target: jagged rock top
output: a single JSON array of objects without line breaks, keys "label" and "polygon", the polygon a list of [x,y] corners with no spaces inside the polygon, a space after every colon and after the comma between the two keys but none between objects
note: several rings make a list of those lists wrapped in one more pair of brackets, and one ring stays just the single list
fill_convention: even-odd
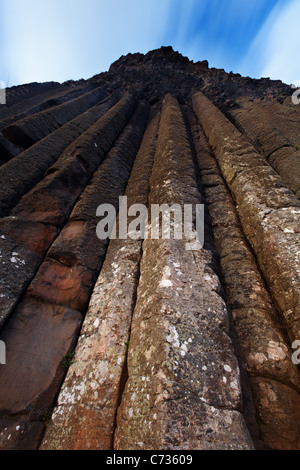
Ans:
[{"label": "jagged rock top", "polygon": [[180,101],[186,101],[190,94],[196,90],[204,92],[216,105],[223,106],[228,99],[233,100],[242,96],[247,96],[253,99],[274,99],[281,102],[290,94],[290,87],[278,80],[272,80],[268,78],[254,79],[230,72],[226,73],[223,69],[210,68],[206,59],[195,63],[170,47],[162,47],[144,55],[139,53],[123,56],[111,65],[109,72],[95,76],[92,80],[109,80],[112,87],[122,86],[126,85],[127,89],[133,87],[140,92],[142,96],[152,101],[158,100],[169,91],[176,95]]},{"label": "jagged rock top", "polygon": [[[132,53],[122,56],[112,64],[108,72],[101,73],[87,80],[68,81],[61,85],[53,82],[42,84],[36,83],[9,88],[7,92],[7,107],[12,106],[20,100],[28,99],[47,91],[66,90],[89,83],[95,86],[106,86],[110,92],[118,89],[123,92],[132,90],[153,103],[158,101],[169,92],[173,93],[181,102],[185,102],[194,91],[202,91],[219,107],[233,106],[236,99],[244,97],[261,100],[271,99],[282,103],[291,93],[290,87],[279,80],[270,80],[269,78],[253,79],[249,77],[242,77],[239,73],[227,72],[222,69],[210,68],[207,60],[193,62],[169,46],[150,51],[146,54]],[[4,111],[0,107],[0,117]]]},{"label": "jagged rock top", "polygon": [[[292,104],[290,87],[279,81],[253,79],[211,68],[206,61],[194,63],[168,46],[144,54],[128,54],[112,64],[109,71],[86,80],[26,85],[7,89],[7,104],[0,109],[0,449],[156,449],[300,449],[300,374],[292,358],[292,342],[300,337],[300,262],[299,258],[300,176],[300,107]],[[204,246],[177,239],[101,239],[97,236],[98,206],[110,204],[117,213],[122,195],[132,204],[143,204],[148,210],[152,204],[205,204]]]}]

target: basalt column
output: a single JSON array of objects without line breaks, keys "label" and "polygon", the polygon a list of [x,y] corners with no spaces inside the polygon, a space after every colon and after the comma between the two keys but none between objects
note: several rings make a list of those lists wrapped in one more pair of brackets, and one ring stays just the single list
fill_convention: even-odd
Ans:
[{"label": "basalt column", "polygon": [[[213,268],[213,256],[210,251],[194,246],[187,250],[187,240],[161,239],[148,239],[144,241],[138,290],[132,325],[128,357],[128,379],[119,409],[115,437],[115,449],[251,449],[253,445],[240,410],[241,396],[239,370],[229,335],[228,314],[221,292],[219,280]],[[150,182],[149,204],[200,204],[201,200],[196,183],[194,164],[183,118],[178,101],[169,95],[164,99],[153,170]]]},{"label": "basalt column", "polygon": [[[80,336],[74,360],[58,398],[58,402],[41,447],[42,450],[57,449],[65,450],[80,449],[109,450],[113,448],[113,442],[116,414],[126,378],[126,362],[130,333],[132,316],[139,277],[139,267],[141,256],[141,240],[133,240],[128,238],[111,240],[101,273],[96,283],[84,324]],[[149,183],[153,162],[160,114],[156,110],[151,116],[125,192],[129,208],[133,204],[148,204]],[[109,199],[103,199],[104,204]]]}]

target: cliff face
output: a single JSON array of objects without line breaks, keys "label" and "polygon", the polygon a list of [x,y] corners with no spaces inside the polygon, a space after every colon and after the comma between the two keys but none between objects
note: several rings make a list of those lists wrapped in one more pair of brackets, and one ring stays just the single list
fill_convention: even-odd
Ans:
[{"label": "cliff face", "polygon": [[[292,360],[296,340],[300,340],[300,271],[299,267],[300,195],[300,107],[291,103],[291,89],[279,81],[255,80],[208,67],[207,61],[193,63],[170,48],[122,57],[108,71],[85,81],[26,85],[7,90],[7,105],[0,106],[0,328],[0,340],[6,351],[6,364],[0,365],[0,449],[300,449],[300,377],[297,361]],[[120,196],[126,196],[128,207],[138,203],[150,209],[154,205],[205,205],[204,247],[196,244],[187,249],[187,238],[103,239],[97,238],[97,207],[110,203],[118,213]],[[128,224],[136,219],[129,213]]]}]

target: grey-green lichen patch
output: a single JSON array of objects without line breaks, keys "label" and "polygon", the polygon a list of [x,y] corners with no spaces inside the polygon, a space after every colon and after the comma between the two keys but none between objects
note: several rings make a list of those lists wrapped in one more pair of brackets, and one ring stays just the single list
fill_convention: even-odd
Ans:
[{"label": "grey-green lichen patch", "polygon": [[115,438],[115,448],[127,450],[137,449],[148,450],[155,448],[162,450],[177,450],[182,449],[207,450],[254,449],[251,439],[240,413],[232,410],[220,409],[208,405],[197,397],[187,389],[171,381],[158,377],[134,377],[127,385],[124,396],[118,415],[118,421],[125,425],[117,428]]},{"label": "grey-green lichen patch", "polygon": [[[299,201],[274,170],[270,167],[266,161],[222,113],[201,93],[196,93],[193,97],[193,106],[196,114],[214,152],[224,178],[232,194],[244,233],[254,250],[261,269],[277,307],[285,320],[291,342],[299,338],[300,330],[299,308],[298,303],[300,290],[299,269],[299,245],[298,241],[299,221]],[[294,308],[294,317],[292,322],[289,313]]]}]

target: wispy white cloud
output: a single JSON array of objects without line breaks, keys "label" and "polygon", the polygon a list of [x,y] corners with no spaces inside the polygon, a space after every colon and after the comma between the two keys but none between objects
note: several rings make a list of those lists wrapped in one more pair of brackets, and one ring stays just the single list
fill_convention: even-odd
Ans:
[{"label": "wispy white cloud", "polygon": [[207,59],[212,66],[236,71],[242,56],[259,29],[261,22],[272,8],[274,1],[266,0],[254,0],[250,1],[232,0],[177,0],[177,5],[181,6],[180,12],[178,12],[178,27],[174,34],[173,42],[175,47],[194,60]]},{"label": "wispy white cloud", "polygon": [[212,66],[256,77],[263,75],[288,81],[300,79],[300,70],[296,60],[299,35],[297,20],[299,16],[300,0],[253,0],[249,1],[235,0],[108,0],[4,0],[0,0],[0,78],[10,85],[35,81],[64,81],[70,79],[87,78],[108,69],[111,63],[129,52],[145,52],[167,44],[195,61],[207,59]]},{"label": "wispy white cloud", "polygon": [[299,0],[290,0],[286,2],[277,4],[270,14],[253,41],[240,67],[241,74],[252,76],[257,78],[262,77],[269,77],[273,79],[279,79],[288,84],[300,79],[300,66],[299,55],[300,33],[299,23],[300,11],[300,4]]},{"label": "wispy white cloud", "polygon": [[67,72],[70,63],[68,59],[71,52],[69,44],[67,31],[63,24],[63,19],[57,6],[57,2],[52,2],[48,0],[41,1],[33,0],[22,1],[18,0],[2,1],[2,12],[5,26],[2,32],[2,42],[1,47],[5,52],[5,60],[7,71],[8,79],[12,84],[19,83],[26,83],[32,81],[44,81],[54,79],[56,70],[62,75]]},{"label": "wispy white cloud", "polygon": [[4,26],[1,33],[0,53],[3,59],[1,73],[10,84],[55,80],[60,81],[71,79],[87,78],[95,74],[107,70],[112,62],[128,52],[146,52],[150,49],[160,47],[172,0],[84,0],[4,0],[0,0],[1,14]]}]

